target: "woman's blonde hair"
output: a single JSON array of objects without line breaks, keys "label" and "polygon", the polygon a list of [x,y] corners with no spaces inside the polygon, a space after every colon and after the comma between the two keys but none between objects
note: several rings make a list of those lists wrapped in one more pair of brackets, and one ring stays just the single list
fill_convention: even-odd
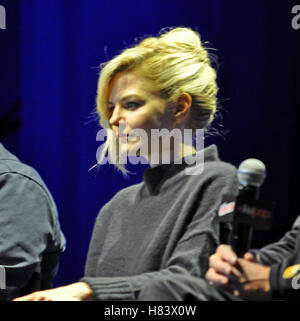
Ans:
[{"label": "woman's blonde hair", "polygon": [[180,27],[172,29],[163,29],[160,33],[158,37],[150,37],[142,40],[136,45],[123,51],[118,55],[106,63],[102,64],[98,83],[96,103],[97,105],[97,111],[100,117],[100,124],[104,129],[108,129],[107,134],[107,139],[98,162],[99,164],[108,151],[109,156],[113,162],[123,173],[127,172],[124,167],[119,163],[118,146],[116,137],[110,128],[109,121],[110,113],[108,107],[108,93],[109,85],[113,77],[119,72],[126,70],[134,70],[147,79],[151,80],[154,89],[163,97],[170,101],[176,101],[182,93],[189,93],[192,99],[189,128],[195,132],[196,129],[207,127],[213,119],[217,108],[217,95],[218,89],[216,81],[216,73],[211,64],[207,50],[203,45],[199,34],[195,31],[189,28]]}]

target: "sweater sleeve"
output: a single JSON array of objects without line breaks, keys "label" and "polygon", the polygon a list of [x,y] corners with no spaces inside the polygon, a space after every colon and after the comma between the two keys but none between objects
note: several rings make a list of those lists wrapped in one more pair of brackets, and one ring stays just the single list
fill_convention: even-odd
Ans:
[{"label": "sweater sleeve", "polygon": [[[143,273],[137,275],[117,277],[97,277],[93,267],[96,263],[97,257],[97,247],[93,244],[97,239],[97,234],[105,233],[105,216],[100,213],[99,222],[96,222],[88,258],[85,276],[81,281],[86,282],[92,288],[94,300],[136,300],[140,292],[149,282],[171,277],[176,282],[182,282],[185,278],[176,277],[182,275],[188,276],[203,277],[208,267],[208,257],[214,252],[219,240],[219,230],[217,218],[217,212],[222,201],[224,195],[232,194],[236,195],[238,191],[238,185],[236,175],[236,171],[234,167],[226,165],[225,169],[221,166],[216,168],[213,173],[199,191],[198,198],[194,205],[193,212],[189,217],[187,216],[184,230],[180,239],[176,244],[169,258],[166,259],[160,270]],[[102,224],[98,224],[101,220],[102,216]]]},{"label": "sweater sleeve", "polygon": [[268,266],[279,263],[283,261],[293,253],[295,249],[297,237],[299,233],[300,229],[300,216],[298,216],[293,225],[291,230],[286,233],[279,241],[268,245],[264,247],[259,250],[251,250],[251,252],[255,254],[259,262],[260,263]]}]

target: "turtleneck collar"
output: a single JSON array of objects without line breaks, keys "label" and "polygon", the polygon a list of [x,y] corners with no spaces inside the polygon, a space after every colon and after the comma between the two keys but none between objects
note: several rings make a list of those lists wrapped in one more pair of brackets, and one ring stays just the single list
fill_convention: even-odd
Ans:
[{"label": "turtleneck collar", "polygon": [[[187,156],[183,158],[181,164],[176,164],[173,162],[170,164],[161,164],[151,167],[150,167],[145,170],[143,175],[145,184],[151,194],[158,194],[161,186],[167,179],[173,176],[184,169],[188,166],[193,167],[198,159],[204,159],[205,164],[207,162],[219,160],[217,149],[216,145],[211,145],[206,148],[202,150],[196,152],[195,154]],[[192,159],[195,161],[191,164]]]}]

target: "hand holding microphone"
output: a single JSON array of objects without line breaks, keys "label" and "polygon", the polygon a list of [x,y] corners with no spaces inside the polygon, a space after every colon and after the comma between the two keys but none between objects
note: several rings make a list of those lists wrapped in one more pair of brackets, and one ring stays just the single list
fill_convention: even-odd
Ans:
[{"label": "hand holding microphone", "polygon": [[260,187],[264,181],[266,176],[266,170],[265,166],[260,160],[254,159],[247,159],[240,164],[237,173],[240,185],[239,189],[239,193],[236,199],[229,198],[225,197],[224,203],[222,204],[219,212],[220,230],[220,240],[228,245],[222,244],[217,248],[216,253],[211,256],[209,262],[210,267],[205,277],[215,284],[228,284],[230,279],[238,278],[241,276],[237,266],[237,260],[239,256],[251,262],[256,262],[254,254],[247,252],[251,242],[253,226],[252,218],[249,209],[251,209],[250,203],[258,199]]},{"label": "hand holding microphone", "polygon": [[[251,252],[247,252],[250,246],[251,242],[253,228],[269,229],[271,221],[271,212],[274,206],[274,202],[269,202],[258,200],[260,187],[264,181],[266,174],[265,165],[260,161],[256,159],[248,159],[240,164],[238,171],[238,177],[240,184],[239,193],[235,201],[234,207],[232,200],[227,200],[220,206],[219,217],[220,225],[222,234],[222,227],[226,227],[223,231],[223,239],[228,244],[221,244],[216,251],[209,259],[209,268],[206,274],[206,278],[214,285],[228,285],[230,281],[236,281],[235,285],[245,284],[251,280],[252,284],[256,284],[257,278],[267,279],[268,272],[264,267],[257,263],[255,255]],[[231,224],[231,229],[228,233],[228,224]],[[239,287],[240,292],[243,287]],[[234,209],[230,210],[231,206]]]},{"label": "hand holding microphone", "polygon": [[[218,247],[215,253],[209,257],[209,268],[206,274],[206,278],[212,283],[216,285],[228,285],[230,280],[236,280],[241,278],[242,276],[238,266],[238,257],[236,253],[235,253],[230,245],[222,244],[218,246]],[[249,262],[256,262],[255,256],[252,254],[254,253],[246,252],[243,259]]]},{"label": "hand holding microphone", "polygon": [[216,253],[210,257],[209,264],[209,268],[206,274],[206,279],[213,285],[226,287],[223,289],[229,291],[234,295],[246,300],[271,300],[269,277],[270,275],[270,267],[262,265],[253,261],[254,257],[252,253],[246,253],[243,258],[238,258],[236,254],[232,249],[230,245],[220,245],[217,249]]}]

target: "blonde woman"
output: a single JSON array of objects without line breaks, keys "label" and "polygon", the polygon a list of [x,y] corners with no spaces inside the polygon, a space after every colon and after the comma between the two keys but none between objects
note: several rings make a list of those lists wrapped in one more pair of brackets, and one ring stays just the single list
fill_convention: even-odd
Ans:
[{"label": "blonde woman", "polygon": [[[121,156],[136,153],[137,157],[142,157],[150,163],[150,167],[145,170],[143,182],[121,190],[101,209],[95,224],[87,259],[84,278],[77,283],[55,289],[34,293],[19,300],[136,300],[147,283],[165,276],[170,277],[184,275],[203,277],[208,267],[208,258],[215,250],[219,242],[217,212],[225,194],[235,195],[237,191],[236,171],[234,167],[219,160],[216,147],[213,145],[201,150],[169,136],[169,144],[164,145],[164,137],[159,138],[154,144],[152,133],[156,130],[176,131],[182,133],[189,128],[192,137],[200,130],[204,130],[213,120],[217,104],[216,72],[211,66],[208,54],[201,41],[199,34],[188,28],[175,28],[170,30],[163,30],[158,37],[146,38],[135,46],[127,49],[104,65],[100,74],[97,97],[97,105],[101,126],[107,130],[107,140],[98,159],[100,165],[108,152],[110,160],[122,171],[126,172]],[[134,134],[139,130],[145,133],[144,137]]]}]

